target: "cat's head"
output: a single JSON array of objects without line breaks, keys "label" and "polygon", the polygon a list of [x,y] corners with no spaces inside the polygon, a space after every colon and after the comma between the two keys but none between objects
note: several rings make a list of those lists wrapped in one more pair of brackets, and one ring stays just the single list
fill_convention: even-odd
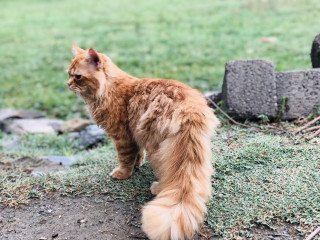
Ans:
[{"label": "cat's head", "polygon": [[74,45],[73,46],[73,52],[75,56],[71,64],[68,69],[69,78],[68,83],[70,90],[86,99],[92,99],[99,98],[102,94],[105,89],[106,81],[106,77],[104,72],[104,68],[107,60],[105,56],[97,52],[93,49],[84,50]]}]

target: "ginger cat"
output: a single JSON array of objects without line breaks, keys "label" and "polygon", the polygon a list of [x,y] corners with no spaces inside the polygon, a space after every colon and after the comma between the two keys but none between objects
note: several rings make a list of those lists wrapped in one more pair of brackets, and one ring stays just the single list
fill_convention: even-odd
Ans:
[{"label": "ginger cat", "polygon": [[219,122],[207,104],[205,99],[200,92],[184,84],[174,80],[139,78],[131,76],[120,69],[106,56],[92,49],[86,50],[73,46],[75,56],[68,70],[69,75],[68,86],[75,93],[81,96],[88,105],[90,114],[97,124],[102,127],[113,140],[118,154],[119,167],[115,168],[110,174],[115,179],[125,179],[130,177],[135,167],[140,167],[144,161],[144,150],[146,150],[150,164],[158,180],[152,184],[151,191],[156,197],[142,208],[142,228],[151,240],[177,240],[190,239],[203,221],[206,213],[206,202],[210,199],[211,185],[210,179],[213,172],[211,161],[210,137]]}]

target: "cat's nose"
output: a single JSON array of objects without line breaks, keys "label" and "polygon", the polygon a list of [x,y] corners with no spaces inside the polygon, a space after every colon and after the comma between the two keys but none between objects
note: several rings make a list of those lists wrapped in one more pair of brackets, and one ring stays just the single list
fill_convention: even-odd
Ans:
[{"label": "cat's nose", "polygon": [[71,86],[71,82],[67,81],[69,82],[67,83],[69,87]]}]

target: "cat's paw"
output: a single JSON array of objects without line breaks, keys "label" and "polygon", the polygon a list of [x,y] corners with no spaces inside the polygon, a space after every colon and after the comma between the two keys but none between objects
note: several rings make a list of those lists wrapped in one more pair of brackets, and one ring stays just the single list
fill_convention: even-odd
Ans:
[{"label": "cat's paw", "polygon": [[150,190],[153,195],[157,195],[160,191],[160,189],[159,182],[153,182],[150,188]]},{"label": "cat's paw", "polygon": [[141,167],[144,163],[145,159],[145,155],[143,151],[139,153],[138,153],[135,164],[135,167],[139,167],[137,168]]},{"label": "cat's paw", "polygon": [[114,169],[113,170],[109,175],[113,178],[118,179],[125,179],[129,178],[132,174],[132,171],[128,171],[119,167],[118,167]]}]

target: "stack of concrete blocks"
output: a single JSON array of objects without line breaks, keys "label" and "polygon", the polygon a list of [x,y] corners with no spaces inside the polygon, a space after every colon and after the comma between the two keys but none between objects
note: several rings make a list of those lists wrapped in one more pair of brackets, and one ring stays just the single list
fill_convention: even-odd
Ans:
[{"label": "stack of concrete blocks", "polygon": [[[292,120],[300,117],[307,116],[317,110],[320,105],[320,70],[315,69],[300,71],[292,71],[275,73],[275,68],[273,62],[266,60],[237,60],[228,62],[226,65],[224,81],[222,91],[222,96],[223,102],[229,113],[245,119],[249,119],[256,118],[262,114],[267,116],[271,119],[275,119],[281,111],[281,120]],[[284,96],[287,99],[284,107],[282,100]]]}]

